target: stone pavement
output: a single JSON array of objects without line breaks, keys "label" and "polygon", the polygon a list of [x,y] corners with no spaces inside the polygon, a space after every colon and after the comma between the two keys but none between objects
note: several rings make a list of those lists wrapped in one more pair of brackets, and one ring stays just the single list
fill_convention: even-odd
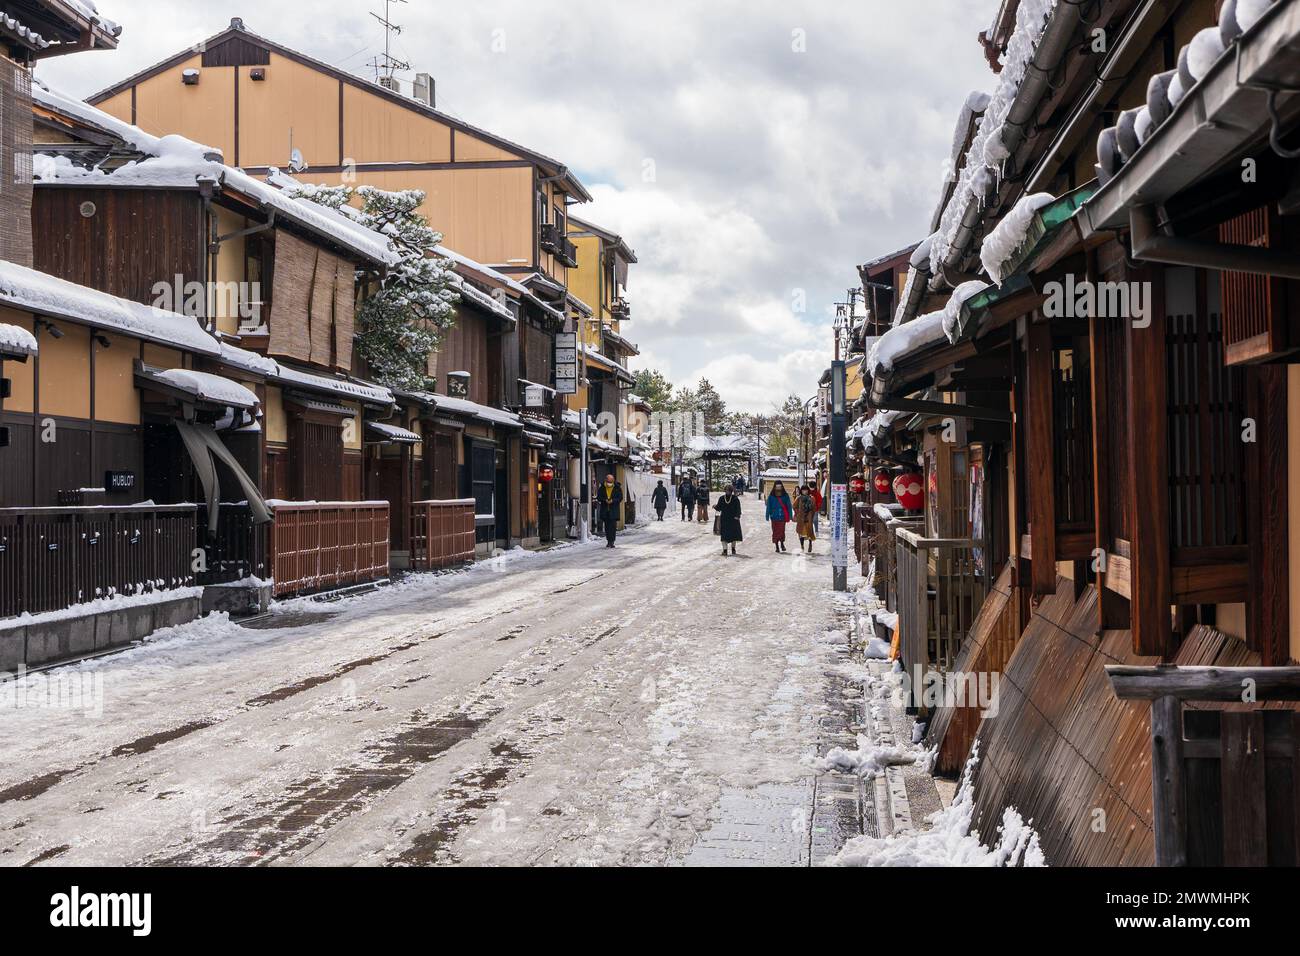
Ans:
[{"label": "stone pavement", "polygon": [[[716,818],[683,860],[686,866],[817,866],[834,856],[851,837],[866,834],[876,837],[923,825],[926,817],[942,807],[932,776],[921,766],[893,766],[872,780],[841,772],[815,773],[800,781],[734,789],[723,794],[716,809]],[[892,700],[877,700],[886,710],[873,717],[870,698],[860,692],[861,685],[846,678],[841,671],[866,666],[875,677],[885,675],[889,662],[863,660],[863,650],[871,625],[868,606],[855,611],[838,607],[833,626],[850,634],[850,644],[836,648],[844,669],[826,671],[823,694],[830,713],[822,718],[816,750],[819,757],[835,746],[855,751],[859,732],[878,744],[911,743],[912,721],[901,706]]]}]

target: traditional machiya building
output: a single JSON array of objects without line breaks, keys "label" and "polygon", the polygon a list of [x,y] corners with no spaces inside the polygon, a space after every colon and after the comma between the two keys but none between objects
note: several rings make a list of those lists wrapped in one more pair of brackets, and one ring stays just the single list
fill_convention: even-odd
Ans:
[{"label": "traditional machiya building", "polygon": [[[501,435],[484,445],[456,466],[477,469],[480,500],[485,497],[489,471],[503,480],[490,521],[479,519],[479,545],[549,540],[554,535],[556,509],[541,503],[535,478],[544,461],[563,467],[565,456],[563,405],[550,378],[556,334],[565,320],[567,275],[577,262],[575,246],[568,236],[568,206],[591,198],[573,172],[557,161],[436,110],[431,83],[420,83],[408,97],[393,82],[373,83],[254,34],[235,18],[228,29],[91,97],[100,108],[151,133],[175,132],[219,147],[227,161],[256,176],[284,166],[305,182],[422,190],[426,196],[422,211],[456,255],[515,280],[504,292],[517,316],[514,328],[501,334],[500,388],[492,406],[532,420],[529,429],[517,429],[520,448],[512,453]],[[537,387],[547,390],[539,405]],[[475,418],[460,416],[467,428]]]},{"label": "traditional machiya building", "polygon": [[611,472],[629,493],[629,464],[644,463],[639,440],[633,444],[634,431],[629,428],[628,396],[635,380],[628,369],[629,360],[640,353],[634,344],[623,335],[623,324],[631,319],[631,306],[627,295],[628,267],[637,261],[633,251],[621,236],[572,216],[569,233],[578,251],[578,267],[570,273],[569,289],[576,306],[572,314],[574,327],[579,330],[580,372],[578,391],[569,403],[570,411],[586,410],[595,441],[589,441],[590,482],[596,486]]},{"label": "traditional machiya building", "polygon": [[[388,577],[392,546],[419,525],[421,545],[445,561],[468,556],[434,540],[417,479],[425,442],[414,428],[437,399],[403,396],[357,377],[353,344],[355,304],[370,277],[397,263],[386,239],[350,219],[224,165],[211,149],[176,136],[157,138],[81,102],[39,85],[33,94],[35,269],[0,263],[0,303],[5,308],[6,352],[26,351],[26,366],[5,362],[9,396],[0,413],[15,454],[0,456],[0,517],[15,548],[0,548],[0,565],[12,553],[20,603],[0,613],[37,613],[114,594],[208,585],[203,602],[239,609],[251,590],[284,594],[350,586]],[[89,649],[59,646],[52,653],[66,657]],[[123,632],[140,637],[138,620]]]},{"label": "traditional machiya building", "polygon": [[985,40],[1000,70],[964,106],[930,235],[913,251],[892,321],[863,357],[871,413],[858,434],[869,467],[881,469],[894,488],[873,508],[875,582],[908,673],[998,680],[997,702],[915,696],[942,771],[957,773],[970,758],[977,830],[991,834],[1009,807],[1032,821],[1050,864],[1296,864],[1300,850],[1294,787],[1265,785],[1294,774],[1295,713],[1276,698],[1300,652],[1297,472],[1300,412],[1293,286],[1300,273],[1294,231],[1297,125],[1292,79],[1300,65],[1300,3],[1218,4],[1206,1],[1178,4],[1102,3],[1091,21],[1074,4],[1008,3]]}]

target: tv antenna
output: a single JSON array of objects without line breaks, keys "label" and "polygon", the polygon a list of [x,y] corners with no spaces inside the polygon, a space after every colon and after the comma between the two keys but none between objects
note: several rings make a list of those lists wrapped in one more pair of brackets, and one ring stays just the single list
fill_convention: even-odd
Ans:
[{"label": "tv antenna", "polygon": [[372,12],[369,14],[381,23],[385,31],[384,52],[371,60],[370,64],[375,70],[376,80],[381,81],[386,76],[391,83],[396,72],[410,70],[410,64],[393,56],[391,52],[391,39],[402,32],[402,26],[393,22],[391,18],[391,6],[394,2],[406,4],[409,0],[384,0],[384,15]]}]

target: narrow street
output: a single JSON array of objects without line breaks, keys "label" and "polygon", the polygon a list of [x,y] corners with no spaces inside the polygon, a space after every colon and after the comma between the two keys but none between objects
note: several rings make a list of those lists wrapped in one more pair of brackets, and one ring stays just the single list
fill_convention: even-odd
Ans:
[{"label": "narrow street", "polygon": [[[789,555],[774,555],[756,497],[747,495],[743,553],[723,559],[708,527],[675,518],[635,529],[608,552],[602,542],[511,554],[458,573],[421,577],[339,602],[289,601],[250,628],[215,617],[159,634],[141,647],[11,682],[0,715],[0,861],[11,864],[500,864],[817,863],[854,835],[875,830],[872,781],[849,774],[816,774],[813,762],[835,745],[852,746],[862,691],[846,678],[852,597],[832,593],[827,541],[808,559],[791,535]],[[72,706],[32,706],[42,692],[53,698],[70,684],[95,689]]]}]

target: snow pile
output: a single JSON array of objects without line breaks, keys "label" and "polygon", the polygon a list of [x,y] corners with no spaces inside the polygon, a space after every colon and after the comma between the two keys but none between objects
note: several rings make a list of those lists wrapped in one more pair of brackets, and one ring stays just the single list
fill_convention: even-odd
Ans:
[{"label": "snow pile", "polygon": [[849,643],[848,635],[843,631],[835,629],[824,631],[817,639],[822,643],[837,645],[844,645]]},{"label": "snow pile", "polygon": [[883,838],[864,836],[853,838],[828,864],[837,866],[912,867],[960,866],[964,867],[991,866],[1012,866],[1042,867],[1047,865],[1036,832],[1012,807],[1005,809],[995,845],[987,847],[981,843],[978,832],[971,830],[974,807],[974,789],[971,775],[978,758],[977,745],[967,763],[957,795],[951,806],[928,816],[929,830],[906,831]]},{"label": "snow pile", "polygon": [[962,308],[967,301],[990,287],[989,283],[978,280],[971,280],[958,285],[954,290],[942,311],[943,331],[950,341],[955,341],[957,334],[957,326]]},{"label": "snow pile", "polygon": [[890,766],[908,765],[914,763],[916,758],[915,752],[897,746],[874,744],[864,734],[857,735],[858,749],[850,750],[840,747],[834,747],[823,757],[813,762],[813,769],[818,772],[836,772],[855,773],[860,777],[871,779],[877,776]]},{"label": "snow pile", "polygon": [[38,350],[37,342],[33,334],[25,329],[11,324],[0,323],[0,352],[5,352],[21,354],[36,354]]},{"label": "snow pile", "polygon": [[1022,197],[985,238],[981,248],[981,263],[993,282],[1000,286],[1006,277],[1002,270],[1005,263],[1022,245],[1037,212],[1055,200],[1050,193],[1036,193]]},{"label": "snow pile", "polygon": [[981,203],[997,180],[999,166],[1009,155],[1003,139],[1004,122],[1013,104],[1036,51],[1038,43],[1056,8],[1057,0],[1022,0],[1016,12],[1016,27],[1009,41],[998,85],[983,114],[952,195],[940,218],[938,234],[932,250],[931,263],[941,264],[947,261],[959,226],[972,204]]},{"label": "snow pile", "polygon": [[255,408],[259,403],[257,395],[241,384],[217,375],[185,369],[171,369],[156,373],[153,377],[184,391],[190,392],[202,400],[245,408]]},{"label": "snow pile", "polygon": [[33,614],[26,612],[0,622],[0,632],[7,629],[70,619],[95,614],[117,611],[127,608],[161,603],[174,600],[201,597],[204,589],[197,586],[167,587],[167,582],[139,582],[131,593],[125,594],[111,590],[106,594],[98,594],[91,600],[50,611]]},{"label": "snow pile", "polygon": [[1236,21],[1242,32],[1249,31],[1260,19],[1275,0],[1236,0],[1234,13]]},{"label": "snow pile", "polygon": [[936,311],[919,317],[912,321],[893,327],[878,339],[868,354],[866,366],[873,378],[883,372],[892,370],[895,362],[918,349],[940,341],[945,337],[943,311]]}]

